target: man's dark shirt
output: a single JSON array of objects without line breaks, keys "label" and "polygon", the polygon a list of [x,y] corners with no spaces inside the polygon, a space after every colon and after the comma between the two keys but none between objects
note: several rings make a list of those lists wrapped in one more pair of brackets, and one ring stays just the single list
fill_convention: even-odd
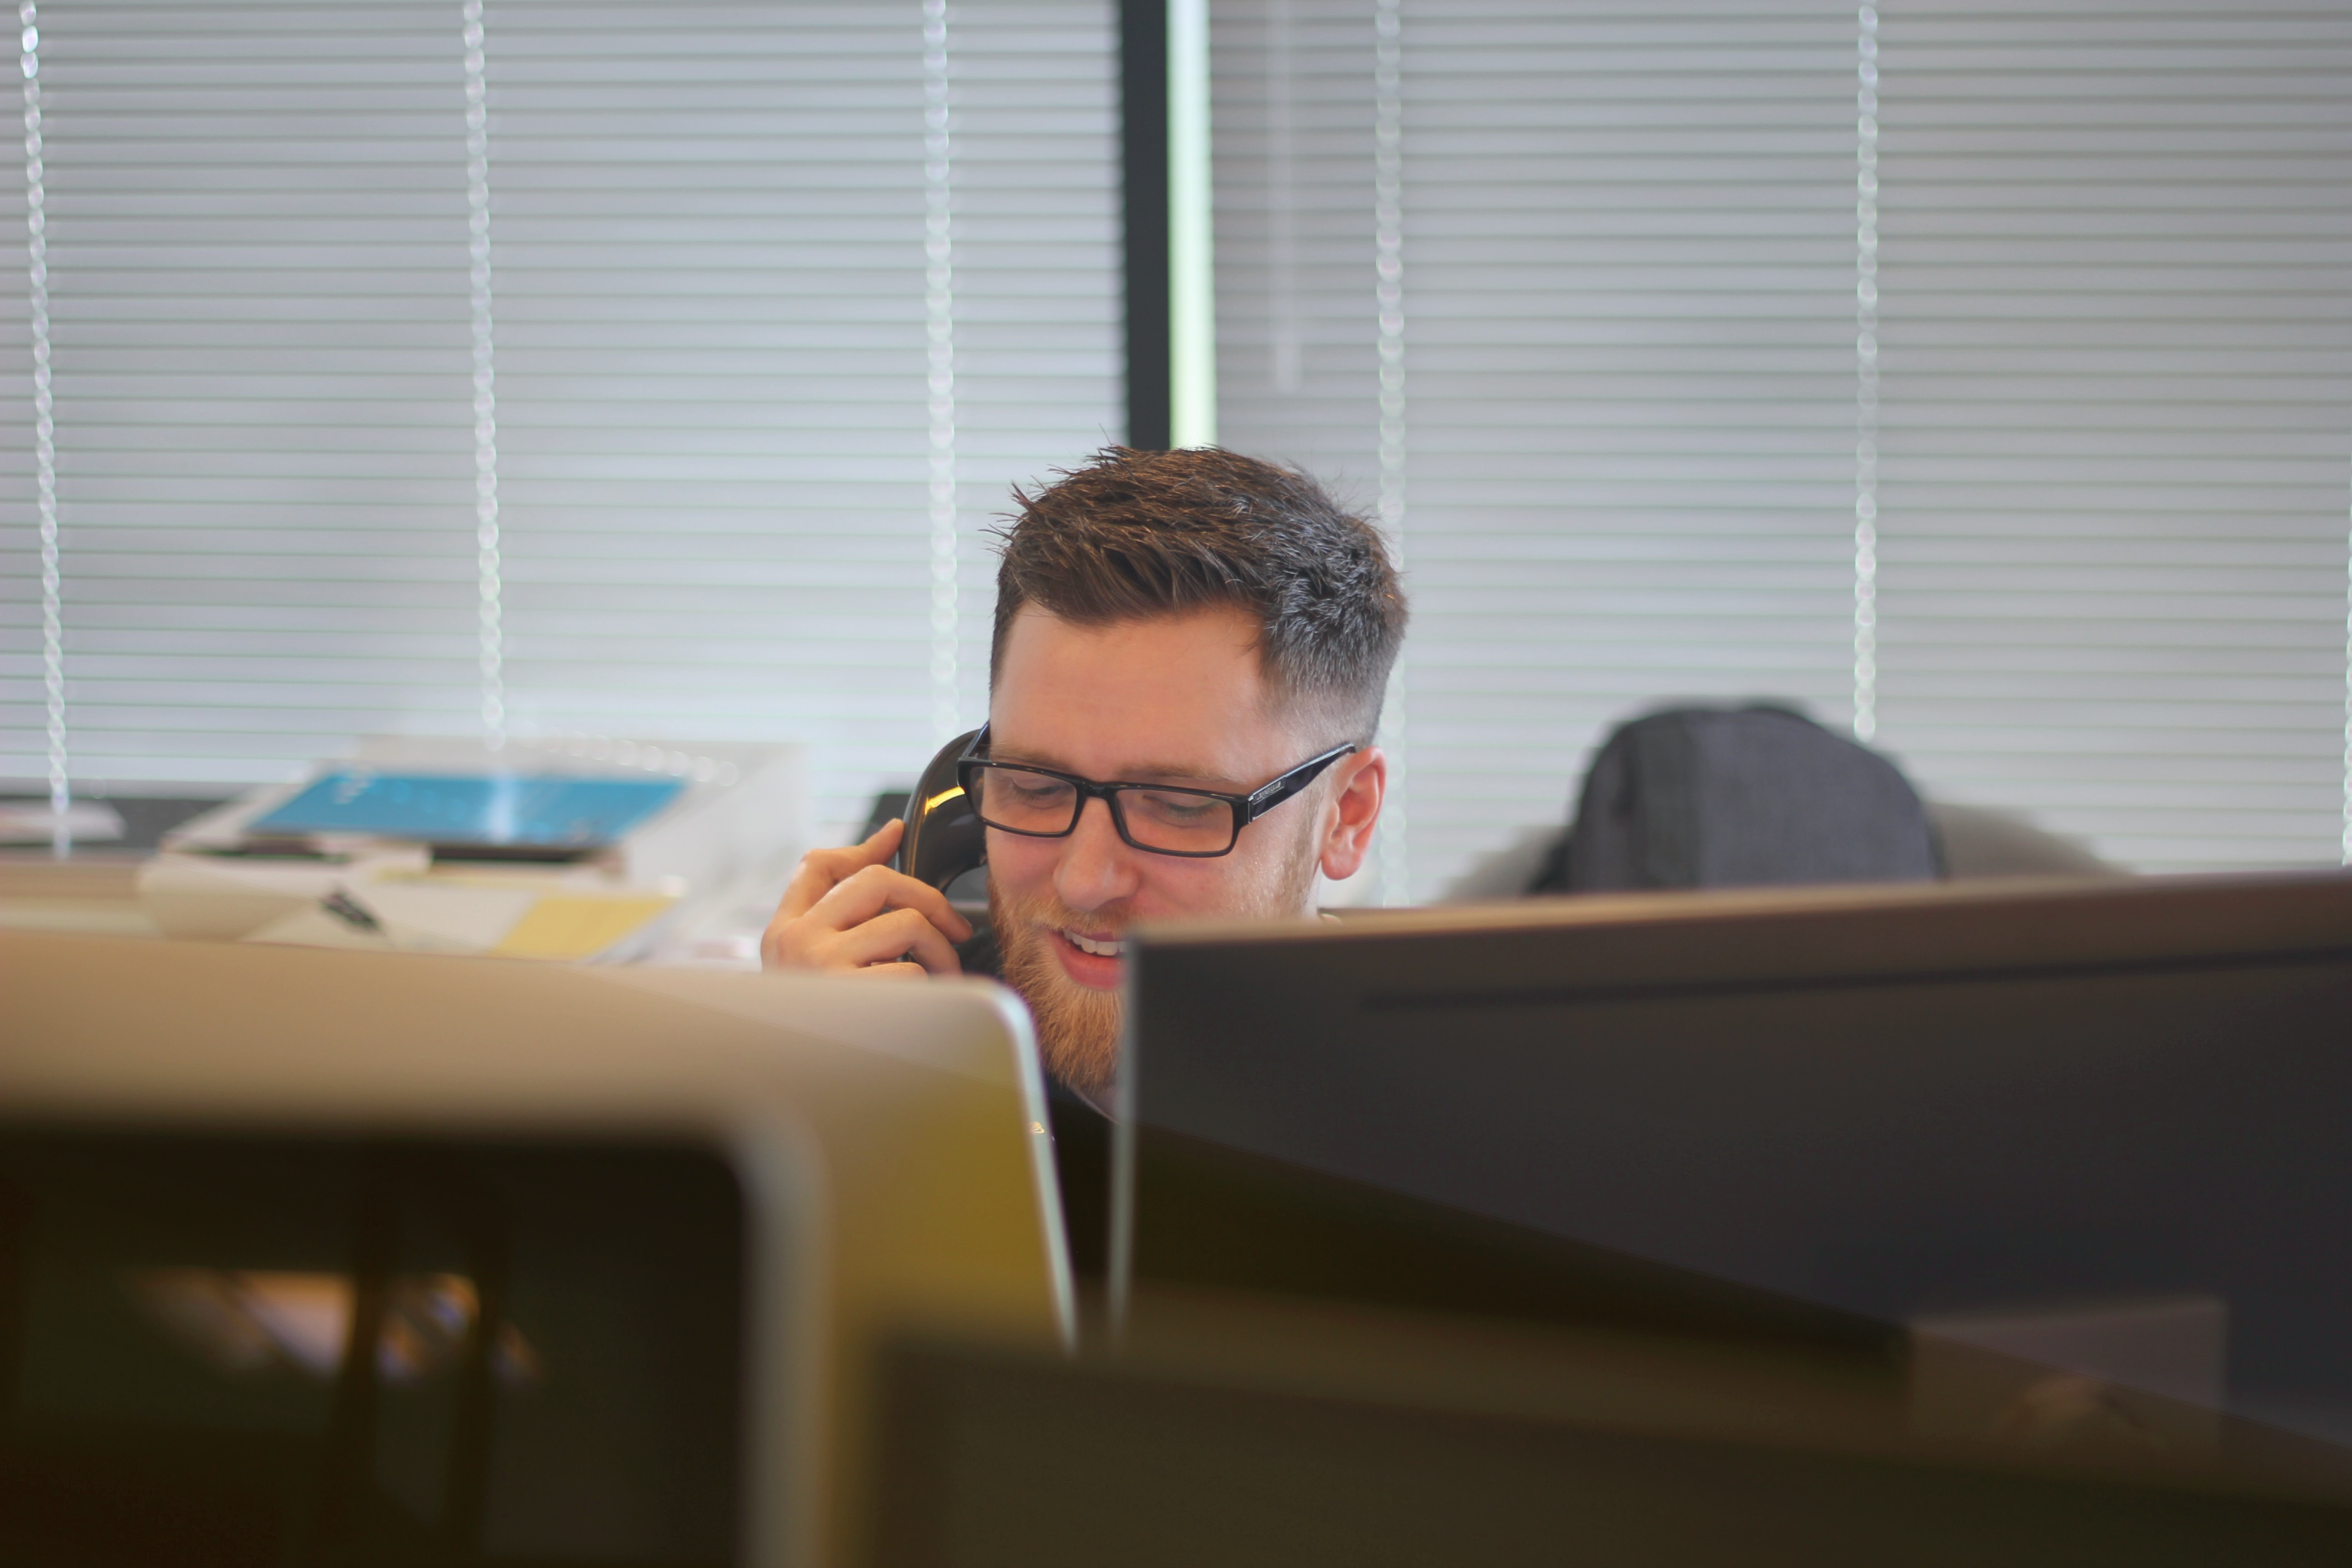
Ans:
[{"label": "man's dark shirt", "polygon": [[[1110,1210],[1111,1122],[1098,1110],[1048,1074],[1046,1079],[1049,1119],[1072,1270],[1080,1281],[1101,1281],[1107,1269]],[[976,934],[956,949],[965,973],[1001,980],[1001,954],[984,910],[971,917]]]}]

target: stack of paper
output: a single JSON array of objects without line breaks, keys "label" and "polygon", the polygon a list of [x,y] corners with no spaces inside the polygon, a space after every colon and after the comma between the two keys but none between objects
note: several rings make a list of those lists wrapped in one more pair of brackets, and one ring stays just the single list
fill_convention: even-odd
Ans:
[{"label": "stack of paper", "polygon": [[679,902],[678,890],[605,886],[573,873],[430,868],[420,853],[341,865],[165,857],[150,863],[142,879],[142,900],[166,934],[285,944],[435,952],[569,962],[615,961],[638,955],[658,938],[663,922]]}]

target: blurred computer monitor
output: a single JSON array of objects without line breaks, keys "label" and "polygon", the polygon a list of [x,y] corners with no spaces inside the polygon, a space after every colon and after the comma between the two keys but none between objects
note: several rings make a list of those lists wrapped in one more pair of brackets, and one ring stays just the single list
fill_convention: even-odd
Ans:
[{"label": "blurred computer monitor", "polygon": [[1290,1568],[1470,1563],[1494,1568],[1588,1563],[1674,1568],[1756,1563],[1874,1568],[1883,1564],[2314,1564],[2336,1563],[2352,1547],[2352,1488],[2286,1438],[2258,1466],[2145,1450],[1965,1446],[1904,1430],[1832,1381],[1724,1360],[1717,1345],[1591,1330],[1546,1331],[1260,1295],[1144,1291],[1123,1349],[1060,1359],[937,1343],[903,1346],[887,1366],[878,1417],[883,1455],[867,1503],[874,1568],[947,1568],[1003,1562],[1033,1568],[1184,1568],[1205,1563]]},{"label": "blurred computer monitor", "polygon": [[0,1559],[59,1564],[571,1562],[763,1565],[838,1561],[878,1337],[913,1330],[1057,1346],[1070,1336],[1070,1299],[1039,1077],[1024,1013],[984,984],[915,987],[728,973],[572,969],[478,960],[0,932]]},{"label": "blurred computer monitor", "polygon": [[[2141,1394],[2352,1443],[2352,1252],[2340,1240],[2352,1154],[2352,877],[2320,875],[2098,883],[1655,895],[1402,914],[1344,925],[1146,932],[1135,949],[1114,1239],[1114,1290],[1152,1284],[1226,1288],[1759,1339],[1880,1367],[1927,1421],[2032,1434],[2072,1421],[2170,1422]],[[1965,1363],[1978,1351],[2047,1366],[2051,1378],[1988,1390]]]}]

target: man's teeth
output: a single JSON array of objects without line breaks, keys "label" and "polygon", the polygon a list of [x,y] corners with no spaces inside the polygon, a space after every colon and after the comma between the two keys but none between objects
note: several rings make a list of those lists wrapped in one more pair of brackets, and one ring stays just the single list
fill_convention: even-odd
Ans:
[{"label": "man's teeth", "polygon": [[1065,931],[1061,934],[1074,946],[1082,952],[1099,956],[1113,957],[1123,956],[1125,949],[1124,940],[1101,940],[1090,938],[1073,931]]}]

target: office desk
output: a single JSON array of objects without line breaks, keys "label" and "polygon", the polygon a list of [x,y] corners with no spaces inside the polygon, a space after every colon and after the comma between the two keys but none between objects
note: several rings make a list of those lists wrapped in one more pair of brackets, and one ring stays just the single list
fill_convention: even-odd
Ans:
[{"label": "office desk", "polygon": [[162,934],[138,899],[134,879],[142,856],[111,857],[100,852],[58,862],[44,851],[0,852],[0,928],[159,938]]}]

